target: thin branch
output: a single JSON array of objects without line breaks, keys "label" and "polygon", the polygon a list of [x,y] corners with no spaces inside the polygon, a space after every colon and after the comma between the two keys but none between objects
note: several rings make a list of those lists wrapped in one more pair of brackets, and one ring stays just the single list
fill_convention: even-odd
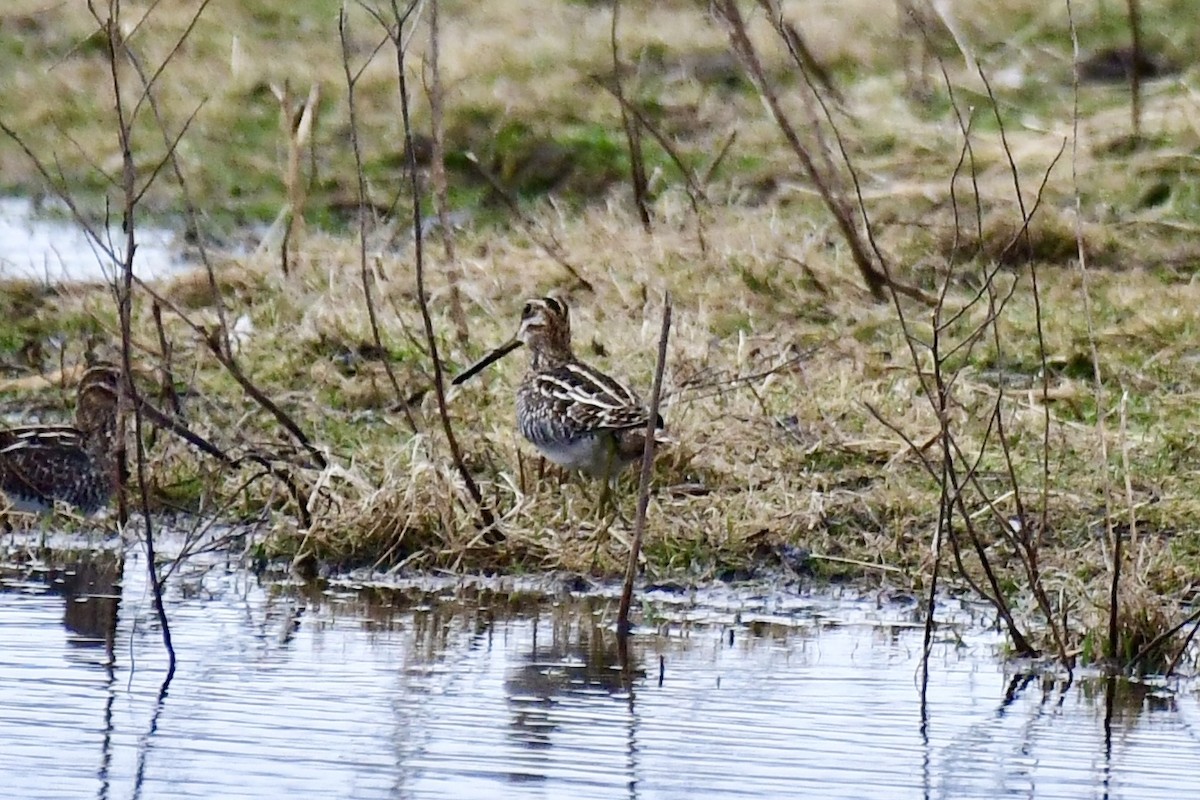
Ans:
[{"label": "thin branch", "polygon": [[293,437],[298,444],[306,450],[318,468],[324,469],[328,464],[324,453],[315,446],[299,425],[277,404],[244,373],[239,363],[231,357],[226,355],[221,347],[219,338],[215,335],[209,335],[205,340],[209,350],[228,373],[256,403],[274,417],[277,422]]},{"label": "thin branch", "polygon": [[[1126,672],[1130,672],[1150,654],[1156,650],[1163,644],[1175,636],[1187,626],[1193,624],[1200,625],[1200,608],[1196,610],[1172,627],[1162,632],[1147,643],[1130,659],[1125,663],[1124,668]],[[1172,667],[1166,671],[1166,677],[1171,674],[1174,665],[1182,655],[1187,645],[1196,634],[1196,630],[1194,628],[1180,652],[1173,661]]]},{"label": "thin branch", "polygon": [[1090,280],[1082,226],[1083,214],[1078,170],[1080,53],[1077,28],[1075,24],[1072,0],[1066,0],[1072,48],[1073,82],[1072,129],[1072,186],[1075,209],[1075,230],[1084,315],[1091,358],[1096,405],[1096,426],[1099,448],[1099,469],[1103,477],[1106,528],[1109,539],[1114,543],[1109,605],[1108,654],[1114,659],[1118,651],[1119,619],[1118,599],[1119,564],[1116,559],[1120,551],[1119,547],[1120,535],[1115,529],[1112,518],[1112,490],[1108,467],[1109,460],[1106,425],[1106,398],[1091,301]]},{"label": "thin branch", "polygon": [[841,192],[833,186],[832,180],[835,176],[826,174],[818,167],[809,148],[804,145],[783,108],[770,82],[748,33],[736,0],[713,0],[711,5],[719,17],[725,21],[727,33],[734,53],[742,64],[779,129],[834,219],[868,288],[877,299],[884,299],[888,278],[879,265],[871,257],[857,229]]},{"label": "thin branch", "polygon": [[169,163],[174,161],[176,151],[183,136],[187,133],[196,117],[205,104],[206,100],[202,100],[196,106],[180,128],[174,139],[166,142],[166,152],[154,167],[142,188],[136,195],[135,200],[139,203],[145,194],[157,180],[162,169]]},{"label": "thin branch", "polygon": [[[702,254],[707,253],[707,243],[704,233],[704,222],[700,206],[701,201],[708,203],[707,194],[693,170],[686,164],[675,146],[654,122],[647,117],[636,105],[623,95],[618,78],[614,78],[614,83],[610,83],[597,76],[591,76],[592,81],[615,97],[623,109],[622,114],[632,116],[638,130],[645,129],[665,152],[684,178],[689,203],[696,218],[697,224],[698,245]],[[710,168],[715,168],[732,142],[732,134]]]},{"label": "thin branch", "polygon": [[613,68],[613,84],[611,89],[619,103],[623,129],[626,137],[630,160],[630,177],[634,200],[644,232],[651,232],[651,219],[647,197],[647,182],[639,124],[628,112],[628,103],[625,101],[621,79],[621,68],[618,43],[618,24],[621,1],[613,0],[610,31],[610,49]]},{"label": "thin branch", "polygon": [[1131,97],[1131,120],[1132,134],[1135,142],[1141,138],[1141,118],[1142,114],[1141,91],[1141,65],[1143,61],[1143,48],[1141,30],[1140,0],[1127,0],[1128,13],[1131,36],[1131,48],[1129,74]]},{"label": "thin branch", "polygon": [[397,0],[391,0],[391,7],[395,28],[388,27],[395,49],[399,91],[406,150],[409,162],[410,189],[412,202],[414,249],[417,296],[425,332],[426,342],[434,371],[433,382],[441,421],[454,464],[479,512],[488,539],[496,539],[495,518],[464,462],[452,425],[446,401],[444,370],[438,353],[437,340],[428,305],[424,272],[424,254],[422,230],[421,192],[418,177],[409,104],[409,95],[405,65],[406,48],[403,39],[404,22],[417,6],[419,0],[412,0],[405,13],[401,13]]},{"label": "thin branch", "polygon": [[[143,104],[150,96],[154,86],[167,67],[174,59],[191,35],[211,0],[202,0],[201,4],[192,15],[187,25],[165,57],[161,61],[147,80],[143,75],[143,90],[130,115],[131,120],[136,119],[140,112]],[[161,0],[155,0],[154,4],[143,15],[135,27],[126,38],[126,42],[135,36],[142,24],[148,20]]]},{"label": "thin branch", "polygon": [[[623,112],[633,117],[639,128],[645,128],[664,151],[683,177],[693,204],[693,210],[699,212],[695,205],[700,200],[707,201],[707,194],[693,171],[683,160],[675,146],[667,137],[643,112],[640,108],[623,95],[619,83],[606,81],[600,76],[592,75],[591,79],[595,84],[612,95],[622,107]],[[723,149],[727,149],[733,138],[732,134]]]},{"label": "thin branch", "polygon": [[383,366],[408,426],[414,434],[418,432],[418,427],[394,372],[388,352],[383,344],[372,292],[373,277],[368,265],[367,250],[368,193],[359,135],[356,101],[357,78],[363,71],[352,75],[350,67],[350,49],[347,37],[346,11],[344,5],[338,15],[338,29],[342,55],[342,64],[348,90],[347,100],[351,143],[356,167],[358,211],[358,248],[360,264],[360,276],[374,345],[382,357]]},{"label": "thin branch", "polygon": [[672,303],[669,293],[664,298],[664,305],[657,359],[639,478],[638,500],[626,573],[618,610],[617,633],[622,637],[630,633],[629,613],[632,600],[633,584],[636,577],[642,539],[645,527],[656,441],[656,434],[667,354],[667,347],[672,315]]},{"label": "thin branch", "polygon": [[448,288],[450,316],[455,328],[456,340],[461,347],[469,344],[469,329],[462,303],[461,280],[461,270],[456,258],[453,233],[450,219],[448,181],[445,167],[444,91],[440,66],[440,0],[431,0],[430,9],[429,34],[430,48],[428,58],[431,80],[427,90],[430,106],[431,142],[432,140],[430,175],[443,245],[447,262],[446,277]]},{"label": "thin branch", "polygon": [[489,186],[517,218],[528,235],[537,244],[569,274],[575,279],[577,288],[589,292],[595,291],[593,284],[581,275],[577,268],[568,259],[565,249],[552,231],[542,232],[536,222],[524,212],[517,200],[491,172],[481,164],[473,153],[467,153],[466,158],[474,167],[478,175],[487,182]]},{"label": "thin branch", "polygon": [[[149,506],[147,472],[138,389],[132,379],[131,334],[133,271],[136,249],[136,221],[137,201],[136,170],[131,141],[131,119],[127,117],[120,76],[119,59],[126,47],[120,32],[120,0],[109,0],[106,18],[102,19],[90,1],[89,10],[105,31],[109,46],[108,58],[118,137],[122,158],[122,184],[123,194],[122,225],[125,237],[121,280],[113,283],[121,330],[121,352],[123,379],[119,395],[133,402],[133,411],[136,471],[145,538],[148,578],[150,582],[164,647],[168,656],[168,667],[163,686],[165,691],[175,673],[176,657],[156,563],[153,521]],[[125,444],[121,435],[117,448],[119,462],[124,460]],[[126,522],[124,497],[120,500],[122,523]]]}]

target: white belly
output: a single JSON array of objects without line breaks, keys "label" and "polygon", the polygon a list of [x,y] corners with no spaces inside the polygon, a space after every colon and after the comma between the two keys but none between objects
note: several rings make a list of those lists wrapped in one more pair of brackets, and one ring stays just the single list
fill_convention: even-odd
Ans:
[{"label": "white belly", "polygon": [[571,440],[536,444],[539,452],[550,461],[566,469],[584,472],[593,477],[600,477],[604,475],[609,457],[609,449],[603,436],[588,435]]}]

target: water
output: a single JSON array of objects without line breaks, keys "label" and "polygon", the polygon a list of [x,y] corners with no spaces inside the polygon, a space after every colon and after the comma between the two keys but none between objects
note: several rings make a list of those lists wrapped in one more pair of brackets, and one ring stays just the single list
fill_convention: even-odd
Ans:
[{"label": "water", "polygon": [[1193,687],[1027,677],[998,658],[999,639],[970,607],[946,606],[947,623],[934,650],[927,723],[923,728],[917,685],[921,632],[915,606],[902,597],[715,586],[697,594],[652,591],[645,607],[653,624],[622,650],[611,630],[616,603],[608,593],[583,597],[538,581],[427,579],[384,588],[343,584],[312,591],[293,584],[262,582],[216,554],[187,562],[169,581],[169,618],[181,664],[167,694],[159,696],[165,662],[138,549],[110,543],[108,552],[50,553],[9,537],[0,583],[0,796],[18,798],[508,798],[1175,798],[1195,796],[1200,755],[1200,703]]},{"label": "water", "polygon": [[[86,236],[82,228],[72,220],[38,216],[30,201],[22,198],[0,197],[0,277],[10,279],[28,279],[50,283],[65,281],[108,282],[120,267]],[[135,255],[135,273],[146,280],[167,274],[184,266],[176,251],[174,234],[164,229],[141,225],[137,229],[137,249]],[[122,257],[125,238],[117,225],[107,229],[107,246]]]}]

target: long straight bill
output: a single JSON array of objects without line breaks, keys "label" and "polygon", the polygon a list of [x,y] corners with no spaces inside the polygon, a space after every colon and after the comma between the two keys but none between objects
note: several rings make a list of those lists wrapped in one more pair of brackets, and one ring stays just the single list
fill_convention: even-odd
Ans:
[{"label": "long straight bill", "polygon": [[514,338],[494,350],[466,369],[452,380],[452,385],[459,385],[472,377],[494,362],[498,360],[517,348],[523,343],[519,340]]}]

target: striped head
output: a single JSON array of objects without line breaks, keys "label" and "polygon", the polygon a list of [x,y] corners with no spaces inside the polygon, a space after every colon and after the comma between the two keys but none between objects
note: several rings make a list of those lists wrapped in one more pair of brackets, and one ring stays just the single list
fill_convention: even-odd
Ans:
[{"label": "striped head", "polygon": [[75,418],[75,427],[89,439],[98,439],[109,443],[116,435],[119,388],[121,379],[121,369],[110,362],[96,362],[88,367],[78,385]]},{"label": "striped head", "polygon": [[529,347],[531,367],[536,370],[547,368],[573,359],[569,313],[568,307],[562,300],[549,296],[529,300],[524,304],[520,325],[516,339]]}]

